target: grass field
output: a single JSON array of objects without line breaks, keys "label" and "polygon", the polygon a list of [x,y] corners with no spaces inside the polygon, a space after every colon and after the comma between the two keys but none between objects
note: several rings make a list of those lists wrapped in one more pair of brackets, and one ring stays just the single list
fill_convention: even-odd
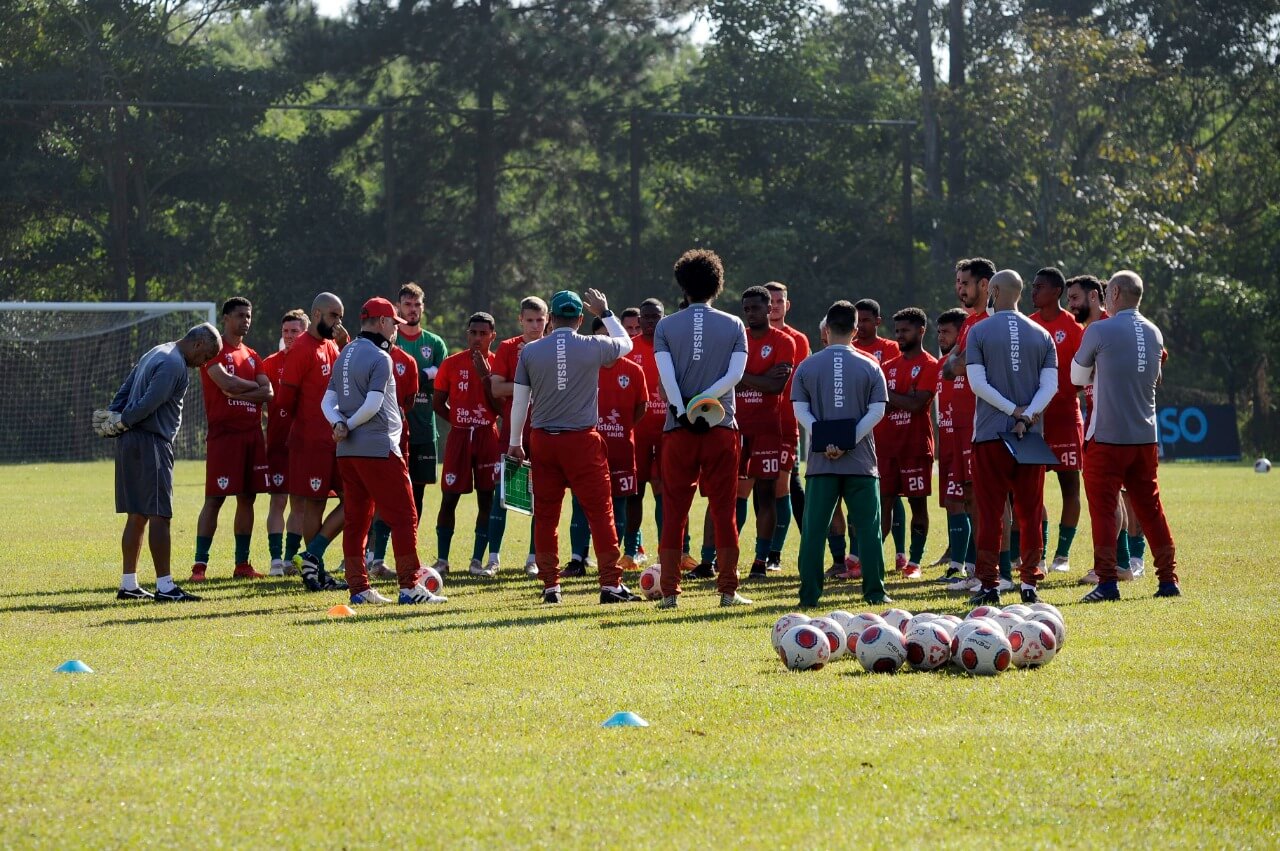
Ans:
[{"label": "grass field", "polygon": [[[691,588],[675,613],[658,613],[651,604],[601,608],[591,578],[566,582],[566,603],[551,612],[538,607],[535,587],[513,564],[498,580],[453,579],[447,607],[378,609],[338,622],[324,615],[343,595],[305,595],[296,580],[206,583],[204,603],[169,607],[115,601],[120,523],[112,511],[111,466],[94,464],[5,467],[0,516],[0,718],[0,843],[7,847],[209,846],[852,846],[1276,846],[1280,841],[1280,686],[1274,548],[1280,537],[1280,476],[1257,476],[1246,466],[1169,466],[1161,475],[1179,551],[1185,598],[1154,601],[1152,576],[1122,587],[1123,603],[1084,608],[1075,580],[1087,565],[1088,523],[1075,541],[1073,574],[1049,580],[1042,596],[1065,611],[1069,636],[1062,654],[1047,668],[977,680],[954,674],[867,675],[851,660],[805,675],[785,672],[769,649],[768,628],[797,602],[795,571],[743,589],[758,605],[721,611],[710,588]],[[184,579],[201,494],[202,468],[179,462],[174,537],[175,575]],[[932,583],[896,583],[889,590],[904,609],[964,612]],[[601,730],[600,721],[621,708],[636,711],[652,723],[648,729]],[[229,509],[217,542],[211,575],[229,575]],[[835,586],[822,606],[862,611],[847,586]],[[74,657],[90,664],[94,675],[54,674],[53,667]],[[525,526],[513,522],[505,550],[523,554]],[[927,556],[935,559],[946,537],[939,513]],[[256,561],[265,568],[265,535],[259,530]],[[434,540],[424,535],[423,558],[434,557]],[[143,584],[154,584],[145,556]]]}]

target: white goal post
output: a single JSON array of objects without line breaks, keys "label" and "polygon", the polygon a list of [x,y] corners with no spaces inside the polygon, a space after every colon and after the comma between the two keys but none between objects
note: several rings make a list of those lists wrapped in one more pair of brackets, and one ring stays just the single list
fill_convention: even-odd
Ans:
[{"label": "white goal post", "polygon": [[[213,302],[30,302],[0,302],[0,421],[7,426],[0,430],[0,463],[91,460],[112,457],[113,442],[96,437],[91,430],[92,410],[106,406],[133,365],[153,346],[181,338],[192,325],[207,321],[216,324],[217,308]],[[203,457],[206,428],[200,379],[193,373],[183,404],[182,424],[175,442],[175,454],[182,458]]]}]

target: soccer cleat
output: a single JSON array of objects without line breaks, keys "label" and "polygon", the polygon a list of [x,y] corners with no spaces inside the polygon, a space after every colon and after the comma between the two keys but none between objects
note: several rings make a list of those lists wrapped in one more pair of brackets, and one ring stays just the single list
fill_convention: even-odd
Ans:
[{"label": "soccer cleat", "polygon": [[1036,589],[1021,589],[1020,594],[1022,603],[1028,605],[1040,602]]},{"label": "soccer cleat", "polygon": [[154,595],[145,589],[140,587],[133,589],[118,589],[116,599],[119,600],[148,600],[153,599]]},{"label": "soccer cleat", "polygon": [[432,566],[435,570],[443,576],[449,574],[450,570],[450,566],[447,559],[439,558]]},{"label": "soccer cleat", "polygon": [[681,573],[687,573],[697,568],[699,564],[689,553],[683,553],[680,567]]},{"label": "soccer cleat", "polygon": [[322,566],[319,570],[319,577],[321,585],[321,590],[330,591],[348,590],[348,583],[342,580],[338,580],[329,575]]},{"label": "soccer cleat", "polygon": [[632,572],[637,571],[638,567],[633,557],[628,555],[624,555],[618,560],[617,567],[624,572]]},{"label": "soccer cleat", "polygon": [[1099,582],[1096,587],[1081,599],[1081,603],[1095,603],[1121,600],[1120,595],[1116,582]]},{"label": "soccer cleat", "polygon": [[895,601],[887,595],[881,597],[873,599],[866,599],[867,604],[878,606],[883,605],[892,605]]},{"label": "soccer cleat", "polygon": [[649,562],[649,558],[645,552],[644,547],[640,545],[634,558],[634,562],[637,569],[643,569]]},{"label": "soccer cleat", "polygon": [[190,582],[202,582],[206,581],[206,576],[207,566],[205,563],[197,562],[193,564]]},{"label": "soccer cleat", "polygon": [[524,570],[527,577],[537,577],[539,572],[536,562],[532,557],[526,561]]},{"label": "soccer cleat", "polygon": [[600,591],[600,603],[603,604],[638,602],[641,598],[628,590],[625,585],[619,584],[618,590],[602,587]]},{"label": "soccer cleat", "polygon": [[184,592],[180,587],[175,585],[172,589],[166,592],[157,591],[153,598],[155,603],[188,602],[200,601],[201,597]]},{"label": "soccer cleat", "polygon": [[678,608],[678,596],[664,596],[655,608],[662,610],[674,609]]},{"label": "soccer cleat", "polygon": [[562,595],[560,587],[553,587],[544,589],[541,596],[541,602],[545,605],[553,605],[562,603]]},{"label": "soccer cleat", "polygon": [[844,572],[837,575],[837,578],[850,581],[861,580],[862,576],[862,571],[860,561],[856,561],[852,564],[846,559]]},{"label": "soccer cleat", "polygon": [[583,560],[575,557],[574,556],[561,572],[561,577],[584,577],[587,573],[586,566]]},{"label": "soccer cleat", "polygon": [[996,589],[1001,592],[1005,592],[1014,590],[1015,586],[1011,580],[1000,578],[997,584]]},{"label": "soccer cleat", "polygon": [[963,565],[955,562],[950,562],[940,581],[953,581],[960,577],[965,576]]},{"label": "soccer cleat", "polygon": [[900,572],[904,570],[907,564],[907,557],[905,553],[896,553],[895,558],[895,571]]},{"label": "soccer cleat", "polygon": [[239,579],[256,579],[267,578],[264,574],[257,572],[250,563],[245,562],[237,564],[233,572],[232,578]]},{"label": "soccer cleat", "polygon": [[775,572],[781,572],[780,557],[775,559],[772,555],[765,560],[765,566],[766,572],[772,573]]},{"label": "soccer cleat", "polygon": [[1129,568],[1133,579],[1141,578],[1145,573],[1145,565],[1143,559],[1137,556],[1130,556]]},{"label": "soccer cleat", "polygon": [[740,595],[736,592],[729,594],[720,594],[720,606],[725,607],[748,606],[753,605],[753,601]]},{"label": "soccer cleat", "polygon": [[1131,569],[1126,567],[1117,566],[1117,580],[1126,582],[1135,580],[1135,576]]},{"label": "soccer cleat", "polygon": [[321,578],[322,567],[319,559],[313,556],[308,552],[304,552],[295,557],[300,563],[300,570],[303,584],[308,592],[318,592],[324,590],[324,582]]},{"label": "soccer cleat", "polygon": [[765,562],[760,560],[754,560],[749,575],[749,579],[757,579],[767,577],[767,572]]},{"label": "soccer cleat", "polygon": [[1068,557],[1055,557],[1049,569],[1052,572],[1070,572],[1070,567]]},{"label": "soccer cleat", "polygon": [[287,575],[286,570],[286,563],[280,559],[272,559],[268,574],[269,577],[282,577]]},{"label": "soccer cleat", "polygon": [[1094,585],[1098,584],[1098,578],[1096,573],[1094,570],[1090,570],[1077,581],[1077,584],[1084,585]]},{"label": "soccer cleat", "polygon": [[490,578],[496,577],[497,572],[497,563],[491,563],[488,565],[483,564],[479,559],[473,559],[470,563],[468,571],[471,576]]},{"label": "soccer cleat", "polygon": [[389,580],[397,579],[397,572],[385,564],[385,560],[381,559],[375,559],[368,565],[368,575],[370,579]]},{"label": "soccer cleat", "polygon": [[712,579],[716,577],[716,570],[714,565],[710,563],[704,562],[697,565],[693,570],[689,571],[685,574],[685,579],[689,580],[700,579]]},{"label": "soccer cleat", "polygon": [[1001,601],[998,587],[987,589],[980,586],[974,595],[969,598],[968,602],[971,606],[988,605],[992,605],[999,606]]},{"label": "soccer cleat", "polygon": [[975,577],[964,577],[947,585],[946,590],[951,593],[965,593],[977,590],[981,588],[981,582]]},{"label": "soccer cleat", "polygon": [[367,604],[388,604],[393,602],[391,599],[386,597],[372,587],[362,592],[350,596],[350,603],[354,605]]},{"label": "soccer cleat", "polygon": [[828,570],[825,575],[825,578],[830,579],[840,578],[845,571],[845,567],[843,563],[834,563]]},{"label": "soccer cleat", "polygon": [[922,571],[920,565],[908,562],[903,572],[903,579],[922,579]]},{"label": "soccer cleat", "polygon": [[447,602],[448,598],[442,595],[436,595],[419,583],[411,588],[399,590],[398,603],[402,605],[409,605],[426,603],[433,604],[439,604]]},{"label": "soccer cleat", "polygon": [[1159,582],[1157,591],[1152,595],[1158,598],[1181,597],[1180,585],[1176,582]]}]

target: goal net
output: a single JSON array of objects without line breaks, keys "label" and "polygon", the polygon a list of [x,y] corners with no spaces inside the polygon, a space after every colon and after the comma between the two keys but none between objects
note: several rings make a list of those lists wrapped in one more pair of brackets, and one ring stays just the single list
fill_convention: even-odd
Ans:
[{"label": "goal net", "polygon": [[[94,409],[106,407],[134,364],[154,345],[181,338],[191,326],[214,318],[213,303],[73,303],[0,302],[0,449],[0,463],[89,460],[113,457],[113,442],[94,435],[90,420]],[[173,447],[178,458],[203,457],[206,426],[200,380],[194,372],[183,401],[182,422]]]}]

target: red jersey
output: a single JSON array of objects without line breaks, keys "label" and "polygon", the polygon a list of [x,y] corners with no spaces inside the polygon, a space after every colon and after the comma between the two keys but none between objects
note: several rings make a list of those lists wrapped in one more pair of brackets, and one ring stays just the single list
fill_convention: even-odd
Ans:
[{"label": "red jersey", "polygon": [[287,353],[281,379],[282,391],[282,404],[293,421],[289,436],[291,440],[333,445],[332,428],[321,411],[321,399],[328,388],[333,366],[340,351],[334,340],[321,340],[308,333],[299,335]]},{"label": "red jersey", "polygon": [[204,365],[200,371],[205,411],[209,429],[209,437],[215,438],[225,434],[244,432],[262,428],[262,414],[260,404],[227,397],[209,375],[209,369],[219,363],[232,376],[253,382],[260,375],[264,375],[263,362],[256,352],[241,343],[233,347],[224,340],[223,345],[216,357]]},{"label": "red jersey", "polygon": [[1048,332],[1054,343],[1057,355],[1059,387],[1046,412],[1046,416],[1053,416],[1057,413],[1064,413],[1073,419],[1078,410],[1077,389],[1071,380],[1070,365],[1079,348],[1084,330],[1069,311],[1063,310],[1052,320],[1045,321],[1038,310],[1028,317]]},{"label": "red jersey", "polygon": [[[735,415],[740,431],[749,434],[777,434],[781,423],[779,412],[786,388],[786,384],[780,394],[767,394],[760,391],[739,386],[735,393]],[[782,330],[770,327],[763,336],[757,339],[751,329],[747,331],[748,358],[745,372],[749,375],[761,376],[780,364],[795,364],[795,339]],[[787,396],[787,407],[791,407]]]},{"label": "red jersey", "polygon": [[786,382],[778,409],[782,435],[786,439],[794,439],[798,431],[798,425],[791,402],[792,383],[795,371],[803,360],[811,354],[811,347],[807,336],[799,330],[785,324],[778,329],[791,336],[795,346],[794,351],[793,370]]},{"label": "red jersey", "polygon": [[[522,335],[518,335],[500,342],[493,356],[492,366],[493,372],[504,377],[508,381],[513,381],[515,377],[519,356],[527,342]],[[513,398],[507,397],[501,400],[502,409],[501,414],[505,422],[510,421]]]},{"label": "red jersey", "polygon": [[953,403],[955,383],[945,379],[942,374],[942,365],[946,356],[938,359],[937,379],[935,400],[937,404],[937,420],[939,439],[950,436],[954,430],[954,418]]},{"label": "red jersey", "polygon": [[[419,388],[418,368],[416,359],[409,353],[397,346],[392,346],[389,351],[393,364],[397,402],[402,414],[402,418],[406,418],[409,410],[413,408]],[[406,435],[408,431],[407,418],[403,425]]]},{"label": "red jersey", "polygon": [[607,444],[624,443],[632,446],[633,432],[636,425],[635,411],[638,406],[647,405],[649,391],[643,370],[638,364],[624,357],[599,370],[598,397],[598,418],[597,429],[605,439]]},{"label": "red jersey", "polygon": [[283,445],[287,438],[291,421],[288,413],[282,406],[282,381],[287,350],[279,350],[263,360],[262,366],[273,391],[273,400],[266,406],[267,418],[266,433],[268,445]]},{"label": "red jersey", "polygon": [[900,348],[896,341],[877,336],[872,341],[864,343],[855,336],[852,342],[854,348],[876,359],[883,369],[884,364],[900,355]]},{"label": "red jersey", "polygon": [[[473,363],[472,350],[468,348],[446,358],[440,365],[434,381],[435,391],[447,393],[450,410],[450,425],[457,428],[491,427],[495,424],[496,414],[489,405],[480,376],[476,374]],[[492,371],[495,358],[493,353],[485,352],[486,361]],[[514,378],[514,368],[512,374],[506,377],[510,379]]]},{"label": "red jersey", "polygon": [[[890,404],[884,417],[876,427],[875,434],[877,452],[886,455],[900,455],[905,458],[916,458],[935,454],[929,405],[914,413]],[[904,395],[916,391],[936,392],[940,367],[939,361],[928,352],[920,351],[914,358],[908,359],[900,355],[881,364],[888,390]]]},{"label": "red jersey", "polygon": [[646,338],[643,334],[632,338],[633,348],[625,357],[640,367],[644,377],[648,395],[647,404],[648,414],[643,422],[646,428],[653,428],[660,431],[665,421],[667,410],[667,403],[662,399],[660,390],[661,386],[658,370],[654,356],[654,344],[652,338]]},{"label": "red jersey", "polygon": [[[971,440],[976,409],[976,398],[969,386],[965,375],[958,375],[952,381],[953,386],[951,400],[953,429],[964,435],[965,440]],[[966,349],[967,335],[971,327],[988,317],[986,310],[982,309],[966,318],[960,329],[957,339],[955,350],[964,353]]]}]

